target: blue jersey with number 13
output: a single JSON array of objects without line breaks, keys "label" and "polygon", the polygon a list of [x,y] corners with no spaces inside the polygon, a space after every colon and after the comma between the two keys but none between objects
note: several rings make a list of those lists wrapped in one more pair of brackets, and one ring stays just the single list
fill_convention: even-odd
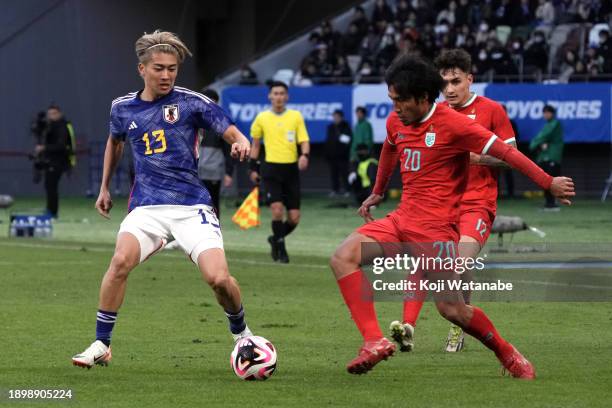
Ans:
[{"label": "blue jersey with number 13", "polygon": [[129,212],[139,206],[162,205],[211,205],[210,195],[199,179],[197,170],[198,128],[204,128],[222,135],[233,122],[221,107],[202,94],[180,87],[176,87],[168,94],[152,102],[140,100],[140,92],[134,92],[114,100],[111,107],[110,130],[111,136],[123,141],[128,140],[132,148],[135,170],[135,179],[128,206]]}]

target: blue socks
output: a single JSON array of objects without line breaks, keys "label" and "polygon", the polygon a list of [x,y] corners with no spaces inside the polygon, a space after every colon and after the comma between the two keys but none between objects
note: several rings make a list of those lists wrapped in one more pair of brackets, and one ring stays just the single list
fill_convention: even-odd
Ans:
[{"label": "blue socks", "polygon": [[225,313],[229,321],[229,325],[231,333],[238,334],[242,332],[246,327],[244,316],[244,310],[241,304],[239,311],[236,313],[231,313],[226,310]]},{"label": "blue socks", "polygon": [[96,329],[96,339],[101,341],[107,346],[109,346],[111,341],[112,331],[116,321],[117,317],[117,312],[109,312],[101,310],[98,310],[97,314]]},{"label": "blue socks", "polygon": [[[100,310],[97,311],[96,331],[96,340],[102,341],[105,345],[109,346],[111,341],[112,332],[117,318],[117,312],[111,312]],[[241,304],[239,311],[235,313],[224,311],[229,321],[230,331],[234,334],[240,334],[246,327],[244,316],[244,310]]]}]

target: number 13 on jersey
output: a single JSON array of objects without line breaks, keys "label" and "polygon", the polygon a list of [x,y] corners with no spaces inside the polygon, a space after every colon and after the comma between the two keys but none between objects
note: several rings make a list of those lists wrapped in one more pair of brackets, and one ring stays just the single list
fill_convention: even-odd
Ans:
[{"label": "number 13 on jersey", "polygon": [[164,130],[160,129],[161,130],[156,130],[151,133],[153,137],[154,143],[160,143],[162,146],[152,149],[151,146],[151,140],[148,132],[143,135],[142,140],[145,141],[146,146],[145,155],[148,155],[166,152],[167,146]]}]

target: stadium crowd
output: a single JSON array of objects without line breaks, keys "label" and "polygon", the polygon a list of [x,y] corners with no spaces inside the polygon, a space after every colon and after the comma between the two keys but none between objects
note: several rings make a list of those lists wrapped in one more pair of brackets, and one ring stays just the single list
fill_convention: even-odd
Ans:
[{"label": "stadium crowd", "polygon": [[[436,0],[433,5],[423,0],[377,0],[369,16],[362,7],[355,7],[351,21],[344,33],[337,31],[330,21],[325,21],[309,35],[310,49],[292,80],[293,85],[301,86],[335,83],[381,83],[384,70],[399,52],[416,52],[430,59],[445,49],[460,47],[469,52],[474,63],[473,73],[481,80],[494,81],[538,81],[548,77],[564,82],[576,80],[606,80],[606,74],[612,74],[612,57],[609,22],[612,10],[612,0]],[[561,37],[564,42],[558,47],[552,47],[553,34],[558,25],[568,28]],[[255,83],[252,70],[247,65],[243,69],[243,84]]]}]

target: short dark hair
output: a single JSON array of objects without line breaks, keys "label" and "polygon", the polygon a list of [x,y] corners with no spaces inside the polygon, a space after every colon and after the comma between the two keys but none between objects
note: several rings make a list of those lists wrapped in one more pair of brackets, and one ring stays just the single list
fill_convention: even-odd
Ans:
[{"label": "short dark hair", "polygon": [[551,105],[545,105],[543,109],[543,112],[548,112],[553,114],[554,116],[556,113],[556,109]]},{"label": "short dark hair", "polygon": [[334,115],[337,114],[342,117],[344,117],[344,112],[342,110],[338,109],[334,110],[333,113]]},{"label": "short dark hair", "polygon": [[219,102],[219,95],[215,90],[211,88],[207,88],[201,93],[205,96],[217,103]]},{"label": "short dark hair", "polygon": [[393,86],[402,100],[413,98],[417,99],[426,98],[430,103],[434,103],[443,88],[443,81],[440,75],[433,65],[427,62],[423,59],[413,54],[401,54],[394,60],[385,73],[385,81],[388,86]]},{"label": "short dark hair", "polygon": [[275,87],[283,87],[288,93],[288,85],[285,83],[281,81],[275,81],[277,80],[273,81],[269,84],[269,91],[270,91]]},{"label": "short dark hair", "polygon": [[434,62],[438,70],[445,71],[450,70],[457,68],[468,74],[470,74],[472,70],[472,63],[470,54],[463,49],[459,48],[454,49],[445,50],[436,58]]},{"label": "short dark hair", "polygon": [[366,108],[362,106],[358,106],[355,111],[357,112],[361,112],[365,115],[363,116],[367,116],[367,112]]},{"label": "short dark hair", "polygon": [[59,106],[55,103],[51,103],[48,107],[47,110],[56,110],[61,112],[61,110]]}]

